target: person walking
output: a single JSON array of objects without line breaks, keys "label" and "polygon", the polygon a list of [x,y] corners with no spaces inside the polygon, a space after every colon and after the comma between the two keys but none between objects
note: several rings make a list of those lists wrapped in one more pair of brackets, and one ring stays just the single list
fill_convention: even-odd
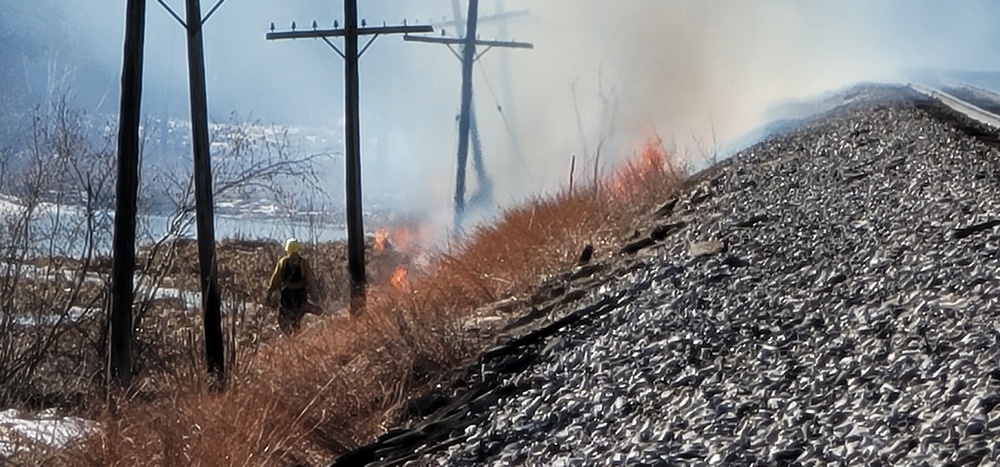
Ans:
[{"label": "person walking", "polygon": [[310,305],[308,301],[310,297],[315,298],[315,288],[313,274],[308,260],[301,256],[301,243],[294,237],[288,239],[284,245],[285,255],[278,261],[271,276],[266,295],[270,303],[278,305],[278,326],[286,334],[296,333],[300,328],[302,319]]}]

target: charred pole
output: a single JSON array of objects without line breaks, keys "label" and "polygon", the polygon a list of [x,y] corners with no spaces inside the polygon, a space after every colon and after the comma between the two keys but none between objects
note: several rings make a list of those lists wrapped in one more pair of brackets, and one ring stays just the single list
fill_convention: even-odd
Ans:
[{"label": "charred pole", "polygon": [[129,388],[131,381],[132,313],[135,258],[136,221],[140,150],[140,122],[146,1],[142,0],[129,0],[127,6],[117,152],[118,159],[110,305],[108,325],[110,329],[108,370],[110,379],[123,388]]},{"label": "charred pole", "polygon": [[[357,0],[344,0],[344,27],[340,29],[335,22],[333,29],[318,29],[314,20],[312,29],[296,31],[294,22],[291,31],[275,31],[272,22],[271,31],[266,36],[267,40],[315,38],[321,39],[345,60],[345,113],[346,117],[345,132],[348,257],[352,314],[364,309],[366,283],[361,173],[360,138],[359,60],[378,36],[388,34],[433,33],[432,26],[409,26],[405,23],[401,26],[368,27],[364,20],[358,25]],[[329,38],[344,37],[344,50],[340,50]],[[359,51],[359,40],[360,36],[371,36],[367,43]]]},{"label": "charred pole", "polygon": [[182,20],[163,0],[157,0],[185,29],[187,38],[193,159],[194,163],[194,182],[196,206],[196,224],[204,332],[205,354],[208,372],[214,377],[213,383],[217,389],[225,386],[225,361],[221,313],[221,297],[218,279],[215,245],[213,185],[208,118],[203,39],[202,32],[204,24],[225,0],[219,0],[203,18],[200,0],[186,0],[186,21]]},{"label": "charred pole", "polygon": [[[408,41],[444,44],[450,47],[457,45],[462,47],[462,54],[456,53],[462,63],[462,84],[461,107],[459,119],[459,138],[457,160],[456,178],[454,232],[460,233],[464,220],[465,206],[466,177],[470,136],[474,128],[473,93],[473,71],[475,62],[484,54],[493,48],[508,48],[533,49],[533,44],[513,41],[486,41],[478,39],[478,25],[480,21],[478,13],[479,0],[470,0],[464,33],[458,38],[410,36],[403,38]],[[508,13],[503,15],[497,15],[498,19],[517,15],[521,13]],[[459,14],[458,1],[454,0],[455,11]],[[477,53],[478,46],[486,48],[481,52]],[[456,25],[462,24],[456,17]]]}]

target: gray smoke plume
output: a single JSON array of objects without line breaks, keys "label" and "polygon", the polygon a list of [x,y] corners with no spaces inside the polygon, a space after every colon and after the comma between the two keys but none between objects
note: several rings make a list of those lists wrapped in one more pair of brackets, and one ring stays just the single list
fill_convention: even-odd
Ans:
[{"label": "gray smoke plume", "polygon": [[[766,0],[758,1],[637,0],[609,1],[551,0],[482,0],[482,16],[504,9],[531,13],[502,24],[483,22],[480,38],[534,42],[535,50],[491,50],[481,57],[475,76],[476,106],[487,167],[494,180],[497,206],[566,186],[572,156],[577,156],[577,180],[590,175],[599,147],[605,172],[631,153],[652,130],[691,161],[729,149],[781,114],[782,104],[806,99],[861,81],[904,80],[913,69],[996,70],[1000,57],[989,53],[1000,38],[1000,3],[984,0],[956,2],[941,0],[833,1]],[[380,37],[362,60],[362,129],[366,187],[395,192],[394,201],[407,208],[448,218],[453,192],[460,77],[458,60],[443,46],[403,42],[399,37]],[[207,24],[205,34],[210,110],[213,120],[224,121],[232,110],[267,122],[340,131],[343,115],[342,62],[323,42],[309,40],[270,42],[263,40],[270,22],[285,30],[293,20],[306,29],[314,18],[324,27],[341,18],[341,3],[316,0],[228,0]],[[69,84],[76,96],[98,111],[116,112],[125,0],[86,2],[71,0],[4,0],[0,51],[8,87],[44,97],[42,90]],[[145,104],[149,113],[187,118],[186,53],[182,29],[153,1],[149,1]],[[380,0],[361,3],[361,14],[370,24],[435,21],[451,17],[452,0],[423,1]],[[167,0],[182,15],[182,1]]]}]

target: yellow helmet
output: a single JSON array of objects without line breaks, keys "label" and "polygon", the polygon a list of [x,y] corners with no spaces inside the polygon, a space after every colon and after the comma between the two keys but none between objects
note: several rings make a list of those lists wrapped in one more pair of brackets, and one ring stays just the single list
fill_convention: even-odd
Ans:
[{"label": "yellow helmet", "polygon": [[284,250],[289,253],[295,253],[301,251],[301,246],[300,241],[293,237],[286,240],[284,246]]}]

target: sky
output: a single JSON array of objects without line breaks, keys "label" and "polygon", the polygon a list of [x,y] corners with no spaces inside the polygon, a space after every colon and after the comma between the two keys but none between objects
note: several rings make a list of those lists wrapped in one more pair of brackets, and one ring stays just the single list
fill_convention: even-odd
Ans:
[{"label": "sky", "polygon": [[[616,0],[481,0],[480,15],[503,11],[529,12],[504,23],[487,22],[480,25],[480,38],[533,42],[534,50],[490,50],[479,60],[475,74],[476,106],[488,172],[494,179],[497,206],[565,186],[574,155],[579,167],[590,167],[601,142],[603,169],[627,157],[653,131],[690,161],[731,146],[775,118],[782,103],[806,99],[861,81],[901,81],[912,69],[933,68],[993,71],[1000,67],[1000,56],[988,53],[1000,39],[1000,2],[981,0]],[[282,31],[294,20],[301,30],[315,20],[325,26],[342,17],[342,2],[322,0],[227,0],[204,26],[210,116],[223,122],[233,113],[267,123],[339,130],[343,122],[343,64],[339,56],[317,40],[265,41],[270,22]],[[414,209],[447,211],[453,192],[460,81],[460,61],[443,45],[404,42],[399,36],[379,37],[361,61],[362,146],[366,186],[390,186],[406,194],[400,202]],[[19,40],[43,43],[20,64],[36,92],[45,82],[71,85],[77,97],[99,111],[116,111],[124,28],[125,0],[0,0],[5,39],[26,31]],[[156,1],[148,0],[144,107],[147,112],[183,118],[188,114],[185,37],[181,28]],[[453,0],[368,0],[359,2],[360,15],[371,24],[438,21],[452,17]],[[52,26],[66,43],[56,47],[42,30]],[[183,15],[183,1],[164,0]],[[202,0],[206,12],[215,1]]]}]

